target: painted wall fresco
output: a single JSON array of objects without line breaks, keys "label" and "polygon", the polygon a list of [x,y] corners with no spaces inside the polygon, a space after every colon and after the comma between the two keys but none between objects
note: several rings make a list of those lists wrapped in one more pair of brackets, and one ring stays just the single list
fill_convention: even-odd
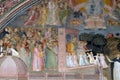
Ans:
[{"label": "painted wall fresco", "polygon": [[120,1],[118,0],[116,1],[116,5],[113,13],[117,18],[119,21],[120,17]]},{"label": "painted wall fresco", "polygon": [[[32,69],[34,71],[41,71],[45,69],[46,68],[52,69],[50,68],[56,69],[57,67],[57,54],[58,46],[57,29],[53,27],[54,28],[47,28],[43,30],[42,28],[22,28],[24,27],[18,28],[11,28],[8,27],[4,29],[9,33],[7,34],[0,40],[1,44],[1,56],[4,56],[10,53],[12,53],[13,56],[16,56],[22,59],[26,65],[27,65],[28,69]],[[5,50],[6,54],[3,53]]]},{"label": "painted wall fresco", "polygon": [[[103,70],[107,68],[108,70],[109,62],[106,63],[106,56],[104,55],[108,55],[107,59],[112,59],[114,58],[113,54],[119,53],[117,46],[120,42],[119,37],[120,39],[119,25],[120,27],[119,14],[119,1],[116,2],[116,6],[114,6],[114,2],[112,2],[109,0],[70,0],[68,3],[68,0],[49,0],[51,1],[45,0],[35,5],[24,12],[20,15],[3,30],[0,34],[0,41],[1,55],[2,53],[4,54],[0,56],[5,56],[4,52],[1,51],[7,51],[7,53],[13,53],[12,55],[16,56],[22,59],[29,69],[33,71],[54,70],[58,68],[58,52],[59,47],[58,42],[59,44],[58,38],[59,34],[58,33],[59,28],[65,28],[66,32],[65,33],[65,43],[66,53],[65,60],[67,68],[74,68],[83,66],[87,66],[92,64],[100,66],[104,67],[103,68]],[[69,29],[75,29],[79,31],[76,33],[71,34],[72,30],[70,32],[66,30]],[[112,62],[119,61],[120,60],[116,60]],[[100,59],[100,63],[99,61],[98,59]]]},{"label": "painted wall fresco", "polygon": [[[15,18],[19,20],[14,20],[17,22],[10,23],[10,25],[17,26],[32,26],[30,25],[39,27],[44,27],[48,25],[53,25],[59,27],[68,27],[86,31],[86,29],[88,29],[94,32],[95,32],[94,30],[98,29],[98,32],[104,32],[109,31],[110,33],[111,28],[109,24],[111,24],[106,21],[106,19],[115,19],[115,22],[118,23],[119,23],[119,21],[116,16],[117,16],[115,13],[116,13],[114,10],[116,10],[115,5],[116,4],[113,0],[113,2],[108,1],[104,1],[100,0],[99,4],[97,0],[97,2],[93,0],[85,1],[78,1],[70,0],[69,2],[67,1],[50,1],[44,0],[46,1],[42,1],[32,8],[28,9],[27,11],[22,14],[21,14],[19,18]],[[108,10],[108,12],[107,13],[104,9]],[[52,18],[52,20],[49,20],[49,18]],[[99,30],[99,29],[104,29],[100,31]],[[55,8],[56,9],[51,9],[51,8]],[[75,4],[73,3],[71,2],[75,2]],[[113,26],[115,25],[117,24],[113,24]],[[117,15],[118,14],[118,10],[117,13]],[[71,6],[74,5],[73,7]],[[98,5],[100,6],[95,6]],[[98,10],[100,11],[95,11]],[[118,24],[117,27],[119,26]],[[103,30],[105,29],[106,31]],[[85,6],[86,5],[88,6]],[[53,20],[55,21],[52,21]]]}]

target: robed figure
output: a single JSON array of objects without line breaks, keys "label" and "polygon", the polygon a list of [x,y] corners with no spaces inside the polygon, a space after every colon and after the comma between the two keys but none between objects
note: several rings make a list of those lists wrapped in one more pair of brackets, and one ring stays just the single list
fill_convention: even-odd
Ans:
[{"label": "robed figure", "polygon": [[112,80],[120,80],[120,54],[118,54],[117,57],[111,60],[110,60],[107,55],[107,59],[109,60],[110,63],[111,61],[110,69],[111,67],[111,76]]},{"label": "robed figure", "polygon": [[45,63],[45,68],[51,70],[55,70],[57,67],[57,61],[56,57],[57,55],[53,49],[53,47],[52,43],[48,43],[45,49],[45,56],[46,54]]},{"label": "robed figure", "polygon": [[112,80],[120,80],[120,58],[114,58],[112,61],[114,62],[111,62],[111,70]]}]

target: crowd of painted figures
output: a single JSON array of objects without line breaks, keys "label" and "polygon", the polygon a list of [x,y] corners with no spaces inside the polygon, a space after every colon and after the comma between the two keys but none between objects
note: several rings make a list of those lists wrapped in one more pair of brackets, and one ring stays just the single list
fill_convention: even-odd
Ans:
[{"label": "crowd of painted figures", "polygon": [[87,50],[86,46],[87,44],[87,42],[83,41],[76,41],[76,39],[73,39],[73,40],[67,43],[66,48],[67,50],[66,51],[68,55],[66,56],[67,66],[70,67],[86,66],[90,65],[94,65],[104,68],[108,68],[108,66],[106,62],[105,63],[105,58],[103,54],[104,53],[96,53],[98,54],[94,56],[93,52],[91,51],[93,50]]},{"label": "crowd of painted figures", "polygon": [[[51,27],[43,29],[44,28],[33,28],[29,27],[24,29],[23,27],[19,28],[12,28],[8,27],[6,28],[5,29],[6,35],[2,38],[0,40],[0,46],[1,57],[5,56],[6,55],[13,54],[11,55],[16,56],[22,59],[27,66],[27,67],[31,69],[31,67],[33,71],[40,71],[45,69],[43,68],[50,69],[56,69],[58,62],[57,64],[58,57],[57,59],[58,49],[58,35],[57,28]],[[87,43],[84,41],[77,41],[76,37],[75,39],[74,37],[72,40],[66,43],[66,54],[67,54],[66,58],[66,62],[68,67],[75,67],[89,65],[93,64],[94,65],[100,66],[104,68],[106,68],[108,67],[105,61],[105,58],[103,54],[101,53],[99,53],[95,56],[94,57],[92,51],[87,52],[86,50],[87,48],[85,47]]]},{"label": "crowd of painted figures", "polygon": [[70,10],[69,9],[68,3],[66,2],[62,2],[62,0],[61,1],[53,0],[49,0],[51,1],[44,0],[46,1],[41,1],[40,5],[35,6],[29,10],[28,11],[28,16],[24,25],[26,26],[30,26],[33,25],[33,26],[37,24],[42,26],[43,27],[46,25],[52,25],[59,26],[66,23],[66,20],[68,16]]},{"label": "crowd of painted figures", "polygon": [[4,14],[6,12],[11,8],[17,4],[20,0],[7,0],[3,1],[0,5],[0,15]]},{"label": "crowd of painted figures", "polygon": [[[75,11],[72,9],[67,1],[65,2],[54,0],[49,1],[45,0],[46,1],[41,1],[40,5],[36,6],[35,6],[28,11],[28,16],[24,25],[27,26],[29,26],[37,24],[41,25],[43,27],[46,25],[52,25],[59,26],[66,25],[67,23],[71,26],[69,27],[74,26],[80,26],[83,22],[82,18],[78,16],[80,16],[85,17],[85,21],[86,25],[85,27],[86,29],[90,29],[97,28],[106,29],[105,24],[104,26],[105,21],[104,20],[104,16],[102,15],[97,15],[97,13],[93,14],[96,16],[85,14],[83,16],[81,11],[79,11],[78,12],[78,14],[73,14],[77,11]],[[98,11],[92,11],[95,12],[99,12],[100,10]],[[97,6],[98,9],[101,6]],[[98,10],[97,8],[96,10]],[[79,13],[80,12],[80,15]]]},{"label": "crowd of painted figures", "polygon": [[27,65],[28,69],[35,71],[40,71],[46,69],[44,68],[49,69],[53,68],[53,69],[57,68],[57,53],[58,41],[56,28],[47,28],[44,30],[40,28],[39,29],[37,28],[13,28],[7,27],[4,32],[7,34],[1,39],[0,38],[0,43],[1,49],[0,47],[1,57],[8,55],[16,56],[17,57],[21,58],[21,60],[23,60],[26,65]]},{"label": "crowd of painted figures", "polygon": [[[111,60],[108,56],[103,54],[104,53],[97,53],[95,56],[92,51],[93,50],[89,50],[86,48],[86,44],[88,44],[84,41],[76,41],[76,38],[74,38],[66,44],[66,50],[67,54],[66,59],[66,63],[67,67],[72,68],[83,66],[83,67],[86,66],[91,65],[95,65],[99,67],[101,67],[101,69],[105,69],[109,67],[107,64],[105,59],[106,59],[111,63],[110,70],[111,68],[110,72],[111,70],[111,76],[112,80],[120,80],[120,76],[117,74],[120,74],[120,54],[118,53],[115,58]],[[100,80],[107,80],[107,77],[101,77]]]}]

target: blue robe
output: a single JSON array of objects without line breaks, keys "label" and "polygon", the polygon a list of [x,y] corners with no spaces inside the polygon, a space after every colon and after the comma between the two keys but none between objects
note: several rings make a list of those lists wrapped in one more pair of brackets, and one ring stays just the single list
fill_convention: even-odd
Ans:
[{"label": "blue robe", "polygon": [[9,32],[5,31],[5,29],[1,32],[0,33],[0,39],[1,39],[7,34],[9,34]]}]

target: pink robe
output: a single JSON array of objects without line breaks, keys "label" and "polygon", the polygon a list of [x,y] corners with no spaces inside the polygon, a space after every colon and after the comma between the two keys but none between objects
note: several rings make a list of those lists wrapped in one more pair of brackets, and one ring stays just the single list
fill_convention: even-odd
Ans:
[{"label": "pink robe", "polygon": [[51,32],[49,31],[48,30],[45,34],[45,38],[47,39],[51,37]]},{"label": "pink robe", "polygon": [[34,48],[33,63],[32,65],[33,67],[33,71],[41,71],[43,67],[43,57],[40,57],[40,52],[38,48]]}]

